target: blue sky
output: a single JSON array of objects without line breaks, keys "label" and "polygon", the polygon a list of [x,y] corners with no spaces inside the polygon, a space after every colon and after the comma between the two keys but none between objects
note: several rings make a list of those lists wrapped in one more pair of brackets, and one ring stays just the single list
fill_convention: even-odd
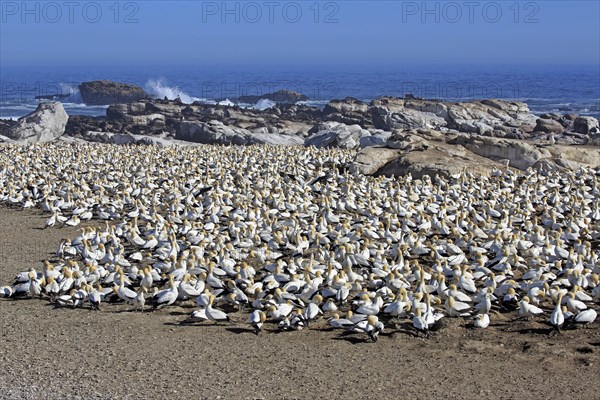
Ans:
[{"label": "blue sky", "polygon": [[0,66],[123,65],[189,65],[206,66],[229,65],[355,65],[436,64],[444,66],[472,64],[600,65],[600,1],[471,1],[430,2],[393,0],[389,1],[272,1],[266,0],[233,2],[213,1],[77,1],[75,6],[65,1],[29,2],[0,0]]}]

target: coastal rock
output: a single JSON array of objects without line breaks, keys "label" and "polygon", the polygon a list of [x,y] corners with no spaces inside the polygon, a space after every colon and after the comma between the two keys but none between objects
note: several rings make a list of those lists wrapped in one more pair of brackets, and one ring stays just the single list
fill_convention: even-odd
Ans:
[{"label": "coastal rock", "polygon": [[152,114],[140,115],[126,115],[124,119],[125,122],[135,125],[143,125],[164,126],[166,119],[164,115],[157,113]]},{"label": "coastal rock", "polygon": [[423,128],[439,130],[450,129],[462,132],[489,136],[523,138],[526,133],[533,131],[536,118],[529,110],[525,103],[504,101],[494,99],[478,101],[456,103],[433,100],[428,100],[411,97],[403,99],[388,97],[382,97],[372,101],[369,109],[374,127],[386,130],[399,129],[407,130]]},{"label": "coastal rock", "polygon": [[525,103],[509,102],[498,100],[485,100],[480,101],[461,103],[453,103],[448,106],[448,127],[455,129],[461,132],[472,133],[488,136],[505,136],[507,133],[513,136],[518,135],[524,132],[531,132],[535,124],[536,117],[530,113]]},{"label": "coastal rock", "polygon": [[403,129],[408,130],[418,128],[423,128],[438,129],[447,125],[447,123],[445,119],[430,112],[423,112],[406,108],[400,112],[390,111],[386,108],[382,107],[372,107],[370,110],[373,121],[373,125],[377,128],[382,130],[391,131],[395,129]]},{"label": "coastal rock", "polygon": [[350,97],[346,97],[345,99],[341,100],[332,100],[324,107],[323,112],[324,115],[336,114],[337,113],[349,116],[353,114],[358,115],[362,115],[367,113],[369,109],[369,105],[354,98]]},{"label": "coastal rock", "polygon": [[370,132],[361,128],[359,125],[347,125],[337,122],[326,122],[317,125],[310,130],[309,133],[314,133],[305,140],[305,146],[314,146],[318,148],[333,147],[348,149],[357,148],[359,147],[363,138],[371,136]]},{"label": "coastal rock", "polygon": [[198,143],[209,144],[243,145],[264,144],[290,146],[303,144],[303,139],[300,137],[288,135],[271,133],[267,134],[261,133],[254,133],[242,128],[227,126],[219,121],[214,120],[206,122],[195,122],[183,121],[179,126],[176,133],[175,139]]},{"label": "coastal rock", "polygon": [[411,134],[406,134],[402,136],[395,136],[394,141],[395,148],[379,147],[371,147],[362,149],[358,154],[354,162],[350,167],[353,171],[369,175],[402,176],[410,173],[415,178],[421,178],[426,175],[433,176],[448,176],[462,173],[466,171],[476,174],[490,174],[493,168],[503,168],[502,164],[481,157],[460,146],[456,146],[441,142],[431,142]]},{"label": "coastal rock", "polygon": [[367,175],[376,175],[384,167],[389,163],[398,158],[403,153],[399,150],[382,147],[365,147],[357,155],[354,161],[350,166],[351,171]]},{"label": "coastal rock", "polygon": [[17,124],[17,121],[10,119],[0,119],[0,135],[5,135],[8,130],[9,129]]},{"label": "coastal rock", "polygon": [[253,95],[239,96],[238,101],[242,103],[254,104],[261,100],[270,100],[276,103],[287,104],[294,104],[301,101],[305,101],[310,100],[308,96],[293,91],[287,90],[280,90],[273,93],[266,94],[260,95]]},{"label": "coastal rock", "polygon": [[103,132],[87,131],[84,136],[85,141],[109,144],[120,145],[134,144],[141,145],[148,145],[167,146],[176,143],[173,141],[165,138],[149,136],[128,134],[123,134],[107,132]]},{"label": "coastal rock", "polygon": [[566,130],[558,120],[541,118],[536,121],[536,125],[534,129],[536,132],[553,133],[558,134],[562,133]]},{"label": "coastal rock", "polygon": [[476,137],[459,136],[449,142],[449,144],[460,145],[472,152],[482,157],[500,162],[505,162],[509,160],[509,166],[522,170],[525,170],[533,165],[538,161],[545,158],[551,158],[552,154],[548,151],[546,147],[539,147],[524,141],[480,136]]},{"label": "coastal rock", "polygon": [[596,168],[600,167],[600,147],[590,146],[579,146],[555,145],[547,148],[551,155],[551,159],[558,165],[573,170],[577,170],[583,167],[589,167]]},{"label": "coastal rock", "polygon": [[100,81],[84,82],[79,86],[80,93],[84,102],[88,105],[106,105],[135,102],[149,97],[147,93],[140,87],[136,85],[114,82],[105,80]]},{"label": "coastal rock", "polygon": [[589,146],[600,146],[600,134],[592,134],[594,135],[589,135],[585,143],[586,144]]},{"label": "coastal rock", "polygon": [[588,116],[579,116],[574,120],[573,125],[573,131],[583,134],[593,134],[600,133],[600,127],[599,120],[596,118]]},{"label": "coastal rock", "polygon": [[19,119],[16,124],[11,126],[4,131],[3,135],[14,141],[32,143],[44,143],[53,141],[63,135],[69,118],[60,102],[49,102],[47,103],[40,103],[35,111]]},{"label": "coastal rock", "polygon": [[323,115],[327,120],[339,122],[349,125],[357,124],[364,128],[373,126],[371,117],[369,113],[369,105],[356,99],[351,97],[348,97],[342,100],[332,100],[323,108]]}]

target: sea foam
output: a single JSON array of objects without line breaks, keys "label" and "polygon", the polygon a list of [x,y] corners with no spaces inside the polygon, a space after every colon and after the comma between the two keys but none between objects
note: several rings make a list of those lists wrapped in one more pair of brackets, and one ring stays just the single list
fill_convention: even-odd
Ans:
[{"label": "sea foam", "polygon": [[149,80],[146,85],[146,89],[149,94],[158,99],[166,98],[170,100],[174,100],[179,97],[179,98],[183,103],[190,104],[196,101],[203,101],[199,98],[193,97],[182,91],[179,87],[175,86],[167,86],[163,79],[156,80]]}]

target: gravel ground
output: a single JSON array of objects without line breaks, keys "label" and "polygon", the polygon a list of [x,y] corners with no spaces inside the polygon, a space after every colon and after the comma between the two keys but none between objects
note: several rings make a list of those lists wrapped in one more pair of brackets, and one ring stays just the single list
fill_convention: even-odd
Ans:
[{"label": "gravel ground", "polygon": [[[600,388],[600,331],[598,321],[592,328],[567,331],[549,338],[547,324],[531,321],[507,323],[513,315],[492,315],[492,326],[483,331],[468,329],[468,321],[453,318],[442,331],[433,333],[429,339],[413,337],[406,322],[400,322],[396,328],[388,327],[377,343],[368,343],[359,335],[344,335],[327,329],[326,320],[316,324],[308,331],[276,333],[272,324],[258,337],[246,326],[245,315],[232,315],[238,321],[217,327],[208,323],[192,326],[179,324],[193,308],[192,303],[155,312],[134,313],[122,305],[104,305],[102,311],[55,309],[45,301],[0,299],[0,399],[162,399],[175,397],[209,399],[348,399],[413,398],[494,399],[559,398],[597,399]],[[79,229],[42,229],[46,218],[35,211],[17,211],[0,208],[0,284],[9,283],[16,273],[33,266],[39,269],[41,260],[54,252],[61,238],[74,236]]]}]

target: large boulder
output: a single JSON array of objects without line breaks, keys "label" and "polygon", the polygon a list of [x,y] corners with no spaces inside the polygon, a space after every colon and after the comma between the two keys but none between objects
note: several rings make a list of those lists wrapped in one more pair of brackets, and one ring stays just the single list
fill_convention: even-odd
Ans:
[{"label": "large boulder", "polygon": [[293,91],[285,90],[280,90],[273,93],[266,94],[260,95],[250,95],[240,96],[238,99],[239,102],[245,103],[254,104],[261,100],[268,100],[272,101],[276,103],[285,104],[294,104],[301,101],[305,101],[310,100],[308,96]]},{"label": "large boulder", "polygon": [[369,105],[356,99],[351,97],[348,97],[342,100],[332,100],[323,108],[323,115],[327,120],[339,122],[349,125],[357,124],[364,128],[373,126],[372,119],[369,112]]},{"label": "large boulder", "polygon": [[397,129],[409,130],[419,128],[438,129],[447,125],[446,119],[438,116],[431,112],[426,112],[405,108],[399,111],[390,111],[386,108],[377,106],[370,109],[374,127],[380,129],[390,131]]},{"label": "large boulder", "polygon": [[371,133],[367,130],[362,129],[359,125],[347,125],[337,122],[330,121],[318,124],[308,132],[313,134],[304,141],[305,146],[313,146],[319,148],[325,148],[332,147],[348,149],[356,148],[360,147],[362,138],[370,137]]},{"label": "large boulder", "polygon": [[79,87],[80,93],[84,102],[89,105],[108,105],[122,103],[129,103],[148,98],[148,94],[140,87],[136,85],[114,82],[107,80],[101,80],[99,81],[83,82]]},{"label": "large boulder", "polygon": [[[17,121],[10,119],[0,119],[0,135],[5,135],[6,133],[9,129],[17,124]],[[10,140],[7,137],[6,140]]]},{"label": "large boulder", "polygon": [[93,142],[118,145],[127,145],[131,144],[140,145],[156,145],[160,147],[168,146],[176,143],[175,141],[160,137],[147,136],[143,135],[124,134],[118,133],[89,131],[82,135],[83,139],[88,142]]},{"label": "large boulder", "polygon": [[253,133],[246,129],[224,125],[221,121],[212,120],[207,122],[193,121],[184,121],[178,126],[175,137],[176,139],[190,142],[207,144],[244,145],[263,144],[289,146],[298,145],[303,145],[303,139],[300,137],[289,135],[274,133]]},{"label": "large boulder", "polygon": [[400,129],[405,130],[422,129],[452,130],[481,135],[503,137],[522,138],[534,129],[536,117],[529,110],[525,103],[503,101],[494,99],[477,101],[455,103],[409,97],[403,99],[390,97],[381,97],[371,102],[369,111],[371,115],[373,125],[377,128],[388,130]]},{"label": "large boulder", "polygon": [[588,116],[578,116],[574,121],[573,127],[574,131],[583,134],[595,134],[600,133],[600,127],[599,120],[596,118]]},{"label": "large boulder", "polygon": [[395,135],[390,142],[394,148],[384,147],[370,147],[362,149],[357,155],[355,161],[349,168],[353,171],[368,175],[402,176],[410,173],[415,178],[421,178],[426,175],[447,177],[465,172],[489,175],[494,168],[503,168],[502,164],[479,156],[460,146],[456,146],[441,142],[433,142],[412,134]]},{"label": "large boulder", "polygon": [[25,116],[18,119],[17,123],[6,129],[2,134],[11,140],[19,142],[36,143],[43,143],[50,142],[55,140],[63,135],[69,118],[60,102],[49,102],[47,103],[40,103],[35,111]]},{"label": "large boulder", "polygon": [[556,165],[574,170],[576,170],[582,167],[589,167],[596,168],[600,167],[600,147],[594,146],[579,146],[555,145],[547,148],[551,154],[551,158]]},{"label": "large boulder", "polygon": [[561,123],[556,120],[552,119],[547,119],[541,118],[536,121],[536,125],[534,129],[537,132],[551,133],[558,134],[562,133],[566,130]]},{"label": "large boulder", "polygon": [[480,136],[479,137],[467,136],[459,136],[449,141],[449,144],[456,145],[460,145],[472,152],[482,157],[496,161],[505,162],[508,160],[510,166],[521,170],[525,170],[534,165],[537,161],[548,158],[552,158],[552,154],[547,147],[538,146],[520,140],[504,139]]},{"label": "large boulder", "polygon": [[488,136],[507,136],[505,135],[519,136],[524,132],[531,132],[535,125],[536,117],[530,113],[525,104],[516,102],[513,103],[500,100],[485,100],[481,101],[460,103],[452,103],[448,105],[448,118],[447,116],[448,127],[455,129],[461,132],[471,133]]},{"label": "large boulder", "polygon": [[346,115],[353,114],[360,115],[368,113],[369,106],[368,104],[351,97],[347,97],[342,100],[332,100],[325,106],[323,110],[323,114],[328,115],[337,113]]}]

